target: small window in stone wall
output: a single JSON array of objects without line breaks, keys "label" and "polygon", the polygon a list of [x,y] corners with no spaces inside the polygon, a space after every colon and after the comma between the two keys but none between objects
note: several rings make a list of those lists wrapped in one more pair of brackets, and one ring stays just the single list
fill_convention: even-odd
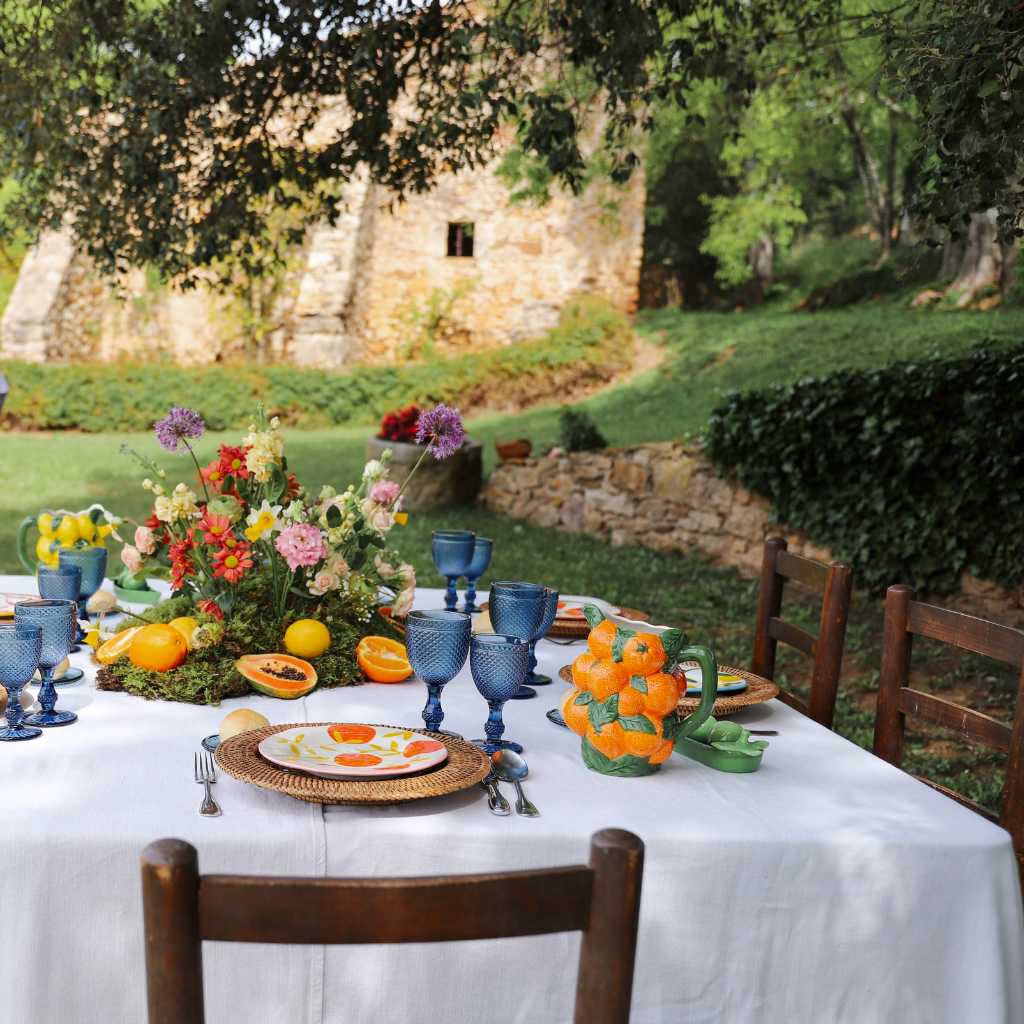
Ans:
[{"label": "small window in stone wall", "polygon": [[447,237],[447,257],[474,257],[474,222],[449,222]]}]

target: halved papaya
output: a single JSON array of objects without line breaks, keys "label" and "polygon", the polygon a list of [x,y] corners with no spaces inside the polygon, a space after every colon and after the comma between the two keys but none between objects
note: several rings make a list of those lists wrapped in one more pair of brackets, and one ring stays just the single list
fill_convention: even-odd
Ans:
[{"label": "halved papaya", "polygon": [[246,654],[235,661],[235,668],[255,690],[269,696],[285,699],[295,699],[306,695],[314,689],[318,680],[316,671],[309,662],[286,653]]}]

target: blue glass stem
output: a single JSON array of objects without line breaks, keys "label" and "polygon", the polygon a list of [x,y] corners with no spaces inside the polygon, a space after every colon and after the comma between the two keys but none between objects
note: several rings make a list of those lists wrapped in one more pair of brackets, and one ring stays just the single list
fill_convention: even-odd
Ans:
[{"label": "blue glass stem", "polygon": [[41,706],[41,711],[25,719],[26,723],[42,727],[67,725],[77,721],[77,715],[69,711],[56,711],[57,693],[53,682],[54,666],[46,667],[40,666],[40,672],[42,676],[42,683],[39,693],[38,699]]},{"label": "blue glass stem", "polygon": [[529,647],[529,662],[528,671],[524,681],[531,686],[546,685],[550,684],[552,680],[550,676],[535,672],[538,660],[535,654],[536,640],[531,640]]},{"label": "blue glass stem", "polygon": [[422,713],[423,718],[428,730],[436,732],[440,728],[444,715],[440,700],[443,685],[427,683],[428,699]]},{"label": "blue glass stem", "polygon": [[455,611],[458,603],[458,596],[456,586],[458,577],[447,576],[447,585],[445,597],[445,606],[448,611]]},{"label": "blue glass stem", "polygon": [[32,739],[41,735],[41,730],[23,725],[24,712],[20,702],[20,698],[23,687],[8,683],[6,685],[8,700],[6,711],[6,720],[7,726],[5,730],[0,731],[0,740],[11,741]]},{"label": "blue glass stem", "polygon": [[504,732],[505,728],[502,716],[504,701],[488,700],[487,702],[490,710],[488,718],[485,724],[485,731],[487,739],[486,748],[490,754],[501,748],[501,738]]},{"label": "blue glass stem", "polygon": [[480,612],[482,609],[475,604],[477,594],[476,587],[477,577],[467,577],[467,587],[464,596],[464,612],[470,614]]}]

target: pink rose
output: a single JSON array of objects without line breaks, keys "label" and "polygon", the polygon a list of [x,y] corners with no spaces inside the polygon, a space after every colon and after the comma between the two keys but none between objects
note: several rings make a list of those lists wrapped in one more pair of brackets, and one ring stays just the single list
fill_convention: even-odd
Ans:
[{"label": "pink rose", "polygon": [[134,546],[125,544],[121,551],[121,561],[132,574],[142,572],[144,562],[139,550]]},{"label": "pink rose", "polygon": [[341,578],[336,574],[325,569],[318,572],[309,586],[309,592],[316,596],[322,596],[330,591],[338,590],[341,584]]},{"label": "pink rose", "polygon": [[372,501],[385,506],[390,506],[398,499],[400,488],[396,482],[388,480],[382,480],[375,483],[370,491],[370,497]]},{"label": "pink rose", "polygon": [[412,609],[415,593],[414,588],[407,588],[400,592],[392,603],[391,608],[392,615],[396,617],[403,617]]},{"label": "pink rose", "polygon": [[292,572],[301,566],[314,566],[327,555],[327,549],[322,535],[318,528],[310,524],[297,524],[286,527],[276,538],[275,545],[276,549],[285,560]]},{"label": "pink rose", "polygon": [[156,550],[156,536],[153,530],[145,526],[140,526],[136,529],[134,537],[135,546],[142,555],[151,555]]}]

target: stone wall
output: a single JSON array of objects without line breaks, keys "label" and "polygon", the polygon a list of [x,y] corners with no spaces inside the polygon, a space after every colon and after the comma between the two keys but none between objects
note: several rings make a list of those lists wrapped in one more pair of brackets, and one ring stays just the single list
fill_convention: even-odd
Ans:
[{"label": "stone wall", "polygon": [[[492,473],[481,494],[481,504],[497,513],[539,525],[602,537],[614,545],[639,545],[665,552],[691,552],[696,549],[753,577],[760,569],[763,539],[771,534],[786,537],[791,552],[828,563],[834,554],[773,519],[768,501],[720,477],[698,447],[670,442],[599,451],[567,454],[556,449],[544,457],[500,464]],[[941,603],[1012,625],[1024,626],[1024,590],[1014,591],[964,574],[960,594]]]}]

